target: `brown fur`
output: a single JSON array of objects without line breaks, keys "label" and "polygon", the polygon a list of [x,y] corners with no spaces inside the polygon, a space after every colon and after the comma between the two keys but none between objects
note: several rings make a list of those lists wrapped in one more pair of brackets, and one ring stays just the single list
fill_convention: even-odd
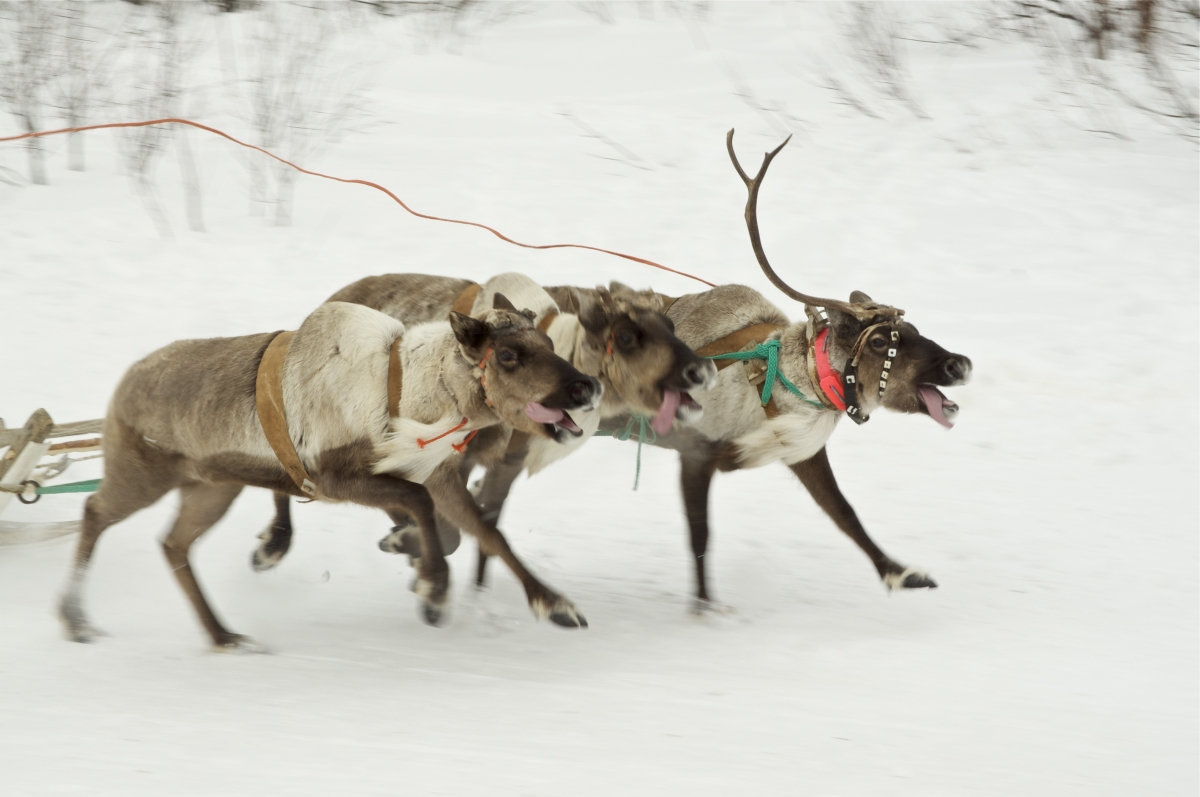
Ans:
[{"label": "brown fur", "polygon": [[[697,395],[706,408],[702,419],[646,442],[680,452],[681,486],[694,560],[697,607],[708,606],[710,599],[705,567],[709,537],[708,496],[714,473],[780,461],[789,467],[833,522],[864,551],[888,588],[936,587],[936,583],[926,574],[894,561],[876,545],[837,485],[824,446],[840,414],[835,410],[815,408],[776,385],[772,398],[784,421],[772,421],[760,405],[760,385],[750,383],[742,366],[723,369],[716,389]],[[818,389],[809,382],[805,359],[808,345],[805,322],[793,323],[761,295],[746,286],[729,285],[672,300],[668,312],[681,339],[696,349],[740,329],[758,323],[787,325],[781,334],[780,370],[811,399]],[[898,324],[901,341],[886,392],[878,398],[872,388],[878,381],[888,346],[874,343],[876,337],[886,342],[886,329],[875,333],[867,341],[858,368],[866,412],[879,407],[906,413],[926,413],[926,409],[917,392],[918,385],[957,385],[966,381],[972,368],[969,358],[949,352],[905,322]],[[832,366],[843,370],[864,324],[845,313],[830,310]],[[797,423],[804,430],[791,447],[771,445],[780,438],[781,422]],[[627,418],[608,419],[601,428],[612,430],[624,428]],[[553,297],[565,297],[576,288],[548,288]],[[866,295],[855,293],[851,301],[867,301]]]},{"label": "brown fur", "polygon": [[[407,331],[399,322],[360,306],[337,302],[319,307],[298,329],[284,364],[283,385],[289,432],[322,500],[347,501],[413,517],[421,533],[417,589],[428,621],[437,622],[447,593],[448,571],[434,524],[434,507],[477,535],[487,549],[501,555],[522,581],[535,612],[567,626],[586,624],[571,604],[541,583],[518,561],[496,528],[481,521],[468,492],[446,473],[457,472],[459,457],[448,457],[427,480],[428,487],[404,478],[402,422],[436,424],[444,417],[469,419],[471,429],[517,425],[530,434],[550,434],[546,424],[532,422],[524,412],[529,401],[566,410],[587,407],[598,401],[599,385],[553,354],[548,340],[525,315],[504,307],[498,297],[497,308],[480,320],[454,314],[450,324]],[[101,532],[177,488],[181,495],[180,511],[162,544],[166,558],[215,647],[253,648],[253,642],[224,628],[205,597],[188,559],[190,545],[220,519],[245,485],[299,495],[269,446],[254,411],[255,375],[270,333],[233,338],[179,341],[155,352],[130,368],[113,395],[103,433],[105,472],[100,489],[86,502],[82,532],[60,614],[70,639],[89,642],[97,633],[82,608],[82,583]],[[401,335],[406,383],[400,418],[388,421],[385,381],[389,346]],[[381,462],[397,462],[381,472]]]},{"label": "brown fur", "polygon": [[[599,415],[586,430],[589,435],[604,416],[630,412],[654,416],[663,402],[665,390],[680,391],[686,398],[676,417],[691,419],[700,410],[686,393],[712,384],[716,374],[711,362],[694,354],[672,331],[672,322],[661,313],[662,298],[650,292],[637,292],[622,285],[562,295],[556,302],[531,280],[519,274],[502,274],[488,281],[475,298],[476,312],[487,304],[496,289],[535,310],[556,342],[557,349],[582,371],[599,377],[605,389]],[[392,274],[365,278],[336,292],[329,301],[357,301],[410,324],[443,316],[472,283],[466,280],[419,274]],[[500,455],[486,456],[475,450],[471,461],[489,466],[489,476],[478,498],[484,518],[494,522],[511,485],[525,467],[532,472],[569,450],[520,437]],[[287,496],[276,496],[276,515],[252,557],[252,565],[260,570],[274,566],[289,550],[292,530]],[[406,538],[405,523],[393,519],[399,527],[380,544],[387,551],[415,554],[416,540]],[[439,525],[443,547],[450,552],[457,547],[460,535],[452,522]]]}]

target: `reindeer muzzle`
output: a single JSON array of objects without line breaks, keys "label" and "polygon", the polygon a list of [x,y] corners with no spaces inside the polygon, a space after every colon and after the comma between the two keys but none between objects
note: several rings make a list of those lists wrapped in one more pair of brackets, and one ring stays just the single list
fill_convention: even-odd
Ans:
[{"label": "reindeer muzzle", "polygon": [[662,401],[657,412],[650,421],[651,426],[656,434],[663,435],[670,432],[676,420],[683,422],[696,421],[703,415],[703,408],[688,391],[696,389],[707,390],[715,386],[717,379],[717,367],[711,360],[705,359],[683,369],[677,378],[665,380],[662,384]]},{"label": "reindeer muzzle", "polygon": [[598,408],[603,392],[603,386],[596,378],[585,376],[579,379],[572,380],[539,402],[533,401],[528,402],[524,410],[527,417],[534,421],[545,425],[548,436],[559,442],[564,442],[570,437],[579,437],[583,431],[570,416],[569,411],[590,411]]}]

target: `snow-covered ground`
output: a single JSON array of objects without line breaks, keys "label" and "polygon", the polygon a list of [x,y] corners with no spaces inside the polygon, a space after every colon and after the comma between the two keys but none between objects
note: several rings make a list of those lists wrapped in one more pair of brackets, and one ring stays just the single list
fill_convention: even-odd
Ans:
[{"label": "snow-covered ground", "polygon": [[[713,3],[705,17],[660,4],[621,4],[605,24],[583,4],[542,5],[452,33],[400,18],[355,31],[357,53],[373,62],[368,121],[301,165],[386,186],[419,211],[487,223],[522,242],[591,244],[650,258],[715,282],[743,282],[775,295],[755,266],[741,218],[745,192],[723,150],[729,127],[747,166],[792,132],[762,191],[759,216],[771,261],[797,287],[822,296],[862,289],[905,310],[923,333],[974,359],[973,383],[950,392],[964,410],[951,433],[924,418],[877,414],[866,427],[843,423],[829,446],[836,475],[875,539],[897,559],[926,568],[942,585],[934,592],[886,594],[865,557],[834,528],[782,466],[722,475],[715,482],[709,572],[730,613],[695,618],[687,610],[692,583],[673,455],[647,447],[635,493],[633,445],[604,440],[516,487],[502,525],[520,556],[585,612],[592,627],[574,632],[535,622],[514,579],[495,568],[490,591],[472,590],[470,547],[453,556],[452,615],[441,629],[419,621],[405,561],[376,550],[386,518],[356,506],[302,505],[294,550],[275,572],[252,573],[248,557],[270,512],[269,495],[249,489],[195,552],[196,569],[227,624],[269,646],[271,655],[212,655],[155,542],[173,513],[171,498],[111,529],[100,541],[86,597],[95,621],[111,635],[91,646],[65,642],[53,614],[75,538],[0,548],[0,792],[9,795],[470,795],[1196,795],[1198,788],[1198,191],[1196,146],[1111,98],[1080,106],[1031,44],[905,45],[914,96],[928,119],[856,83],[878,119],[847,106],[822,76],[856,74],[837,23],[842,5]],[[594,251],[518,249],[481,230],[415,218],[373,189],[301,177],[292,227],[275,227],[247,214],[247,151],[203,131],[180,130],[201,167],[207,233],[188,232],[173,148],[154,175],[174,235],[160,236],[118,161],[118,132],[89,133],[87,172],[64,169],[65,137],[50,137],[51,186],[0,184],[0,413],[12,427],[43,406],[59,423],[98,417],[127,365],[170,340],[291,328],[335,289],[368,274],[414,270],[477,278],[515,269],[550,283],[623,282],[683,294],[703,285]],[[203,23],[214,45],[197,56],[188,116],[250,139],[217,80],[242,23],[225,15]],[[56,496],[6,509],[3,521],[75,518],[83,497]],[[24,171],[23,146],[0,143],[0,167]],[[100,475],[93,461],[73,467],[62,481]],[[1092,113],[1122,136],[1087,133]]]}]

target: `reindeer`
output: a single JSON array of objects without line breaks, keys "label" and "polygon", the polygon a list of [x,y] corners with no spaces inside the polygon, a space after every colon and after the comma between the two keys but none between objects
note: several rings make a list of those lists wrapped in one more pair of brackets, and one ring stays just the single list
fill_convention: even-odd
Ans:
[{"label": "reindeer", "polygon": [[[711,360],[696,355],[673,334],[671,322],[659,312],[660,299],[617,284],[584,293],[568,293],[557,303],[539,286],[525,275],[512,273],[495,276],[482,285],[467,280],[423,274],[394,274],[366,277],[336,292],[329,300],[363,304],[410,323],[444,315],[449,309],[468,314],[482,312],[499,292],[534,313],[538,327],[551,337],[556,351],[583,372],[596,376],[604,387],[602,403],[595,411],[574,414],[582,434],[560,446],[537,436],[515,433],[503,455],[483,462],[477,455],[464,460],[463,483],[473,464],[487,465],[490,478],[477,496],[484,518],[495,523],[512,483],[523,469],[533,474],[576,449],[599,428],[601,418],[629,412],[651,417],[650,424],[657,432],[666,434],[677,421],[685,423],[696,420],[703,411],[689,392],[713,387],[717,371]],[[252,566],[259,571],[275,566],[288,551],[293,533],[288,494],[277,493],[275,517],[252,556]],[[401,519],[379,545],[384,551],[419,555],[420,541],[408,519]],[[448,554],[457,548],[461,536],[452,524],[439,523],[440,541]]]},{"label": "reindeer", "polygon": [[[726,138],[728,154],[749,192],[744,215],[756,259],[769,280],[786,295],[806,304],[806,320],[795,323],[754,289],[736,284],[678,297],[658,297],[680,340],[717,362],[721,370],[716,387],[696,393],[705,414],[644,442],[680,452],[680,480],[694,563],[694,611],[713,609],[705,566],[709,539],[708,504],[711,483],[716,473],[782,462],[794,473],[822,509],[869,557],[886,589],[937,588],[929,574],[891,559],[871,538],[836,482],[826,451],[826,444],[842,415],[862,425],[876,408],[926,416],[950,429],[959,408],[937,388],[965,384],[973,367],[967,357],[949,352],[902,319],[902,310],[873,302],[865,293],[853,291],[848,302],[809,296],[790,287],[773,270],[762,247],[756,214],[757,196],[767,169],[787,140],[765,156],[759,173],[751,179],[736,160],[731,129]],[[507,473],[488,470],[480,490],[491,498],[490,511],[498,512],[511,480]],[[564,306],[587,296],[580,288],[548,287],[547,292]],[[601,433],[630,428],[633,412],[604,418]],[[481,550],[476,582],[483,583],[487,553]]]},{"label": "reindeer", "polygon": [[435,511],[477,536],[483,548],[500,556],[523,584],[535,615],[569,627],[587,626],[575,606],[536,579],[517,558],[498,529],[482,520],[471,497],[458,480],[460,454],[471,445],[503,446],[507,435],[484,436],[504,424],[529,435],[565,441],[582,432],[568,413],[591,409],[601,400],[601,385],[552,353],[550,340],[502,296],[495,296],[494,308],[479,319],[451,311],[448,321],[407,328],[389,316],[356,304],[331,301],[310,314],[295,332],[174,342],[133,365],[118,385],[106,416],[103,437],[105,472],[101,487],[85,504],[82,532],[59,613],[69,639],[90,642],[98,633],[83,609],[82,589],[96,542],[105,529],[179,488],[181,507],[162,545],[167,561],[216,649],[259,650],[253,640],[225,629],[203,594],[189,561],[189,547],[222,517],[245,485],[318,500],[347,501],[415,518],[421,543],[415,587],[426,622],[440,622],[448,588],[448,570],[435,528]]}]

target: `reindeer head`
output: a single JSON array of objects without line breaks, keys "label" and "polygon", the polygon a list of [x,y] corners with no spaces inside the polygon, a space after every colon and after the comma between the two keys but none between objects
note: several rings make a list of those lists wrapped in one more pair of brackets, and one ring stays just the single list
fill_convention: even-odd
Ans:
[{"label": "reindeer head", "polygon": [[599,405],[603,389],[597,380],[580,372],[554,352],[550,339],[533,326],[533,312],[519,311],[501,294],[496,294],[493,308],[480,319],[452,311],[449,320],[462,355],[474,366],[481,385],[484,402],[507,424],[518,430],[562,442],[583,432],[568,415],[570,411],[590,410]]},{"label": "reindeer head", "polygon": [[597,373],[617,400],[625,405],[621,409],[651,417],[651,425],[657,434],[667,434],[676,419],[684,422],[698,419],[703,410],[688,391],[711,388],[716,382],[716,369],[711,360],[698,356],[674,335],[674,323],[661,312],[661,298],[650,292],[640,293],[614,281],[609,288],[599,288],[594,292],[571,291],[571,299],[578,309],[578,317],[585,334],[585,345],[599,358],[600,366]]},{"label": "reindeer head", "polygon": [[[896,316],[883,315],[864,319],[840,309],[830,307],[827,311],[833,338],[831,348],[843,374],[854,372],[857,384],[856,396],[863,420],[877,406],[904,413],[925,413],[943,426],[951,428],[959,408],[937,388],[965,384],[973,368],[970,359],[962,355],[951,353],[932,340],[922,336],[914,325]],[[859,290],[850,294],[850,304],[857,306],[873,305],[871,298]]]},{"label": "reindeer head", "polygon": [[829,318],[833,336],[831,357],[840,360],[847,413],[858,423],[864,423],[873,407],[880,406],[906,413],[923,412],[947,428],[952,426],[959,407],[938,391],[937,386],[952,386],[965,383],[971,372],[971,361],[963,355],[951,354],[936,343],[920,335],[915,326],[903,320],[903,310],[876,303],[863,292],[854,291],[849,302],[813,297],[798,291],[782,280],[770,265],[761,242],[756,210],[758,193],[770,163],[788,142],[791,136],[765,155],[758,173],[752,178],[742,168],[733,149],[733,129],[726,136],[727,150],[736,171],[748,189],[745,218],[753,250],[765,276],[784,294],[807,305],[811,317],[815,316],[815,308],[824,308]]}]

